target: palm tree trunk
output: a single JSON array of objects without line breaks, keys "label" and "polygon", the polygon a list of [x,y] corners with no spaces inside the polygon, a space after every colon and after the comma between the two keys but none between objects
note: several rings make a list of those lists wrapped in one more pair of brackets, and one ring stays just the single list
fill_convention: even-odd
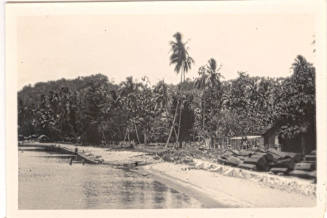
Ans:
[{"label": "palm tree trunk", "polygon": [[179,118],[178,131],[177,142],[179,142],[179,148],[182,148],[182,142],[180,138],[180,132],[181,124],[181,120],[182,108],[180,103],[179,110]]},{"label": "palm tree trunk", "polygon": [[[182,148],[182,142],[180,138],[180,134],[181,122],[182,106],[181,108],[182,104],[182,102],[181,100],[178,108],[177,106],[177,111],[179,108],[179,116],[178,131],[177,136],[176,143],[179,143],[179,148]],[[183,77],[184,75],[184,81],[185,79],[185,72],[186,71],[182,70],[181,75],[181,84],[180,89],[182,89]]]}]

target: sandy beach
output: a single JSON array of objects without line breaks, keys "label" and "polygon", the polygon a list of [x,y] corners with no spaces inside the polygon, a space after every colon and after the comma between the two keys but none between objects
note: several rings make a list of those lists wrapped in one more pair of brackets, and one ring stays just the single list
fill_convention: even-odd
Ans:
[{"label": "sandy beach", "polygon": [[[210,208],[221,207],[310,207],[315,206],[316,202],[315,191],[315,185],[312,181],[290,177],[284,177],[261,172],[255,172],[222,165],[205,160],[193,159],[193,164],[178,164],[170,162],[166,162],[161,159],[154,153],[149,153],[136,150],[117,150],[88,146],[80,146],[59,144],[68,148],[78,148],[78,151],[95,156],[99,156],[104,160],[103,164],[112,165],[133,165],[133,170],[138,173],[153,177],[157,180],[200,200],[205,206]],[[138,162],[140,166],[134,166],[134,162]]]},{"label": "sandy beach", "polygon": [[268,186],[251,180],[229,176],[222,175],[218,173],[199,169],[194,169],[188,170],[188,165],[178,165],[171,163],[164,162],[147,166],[146,165],[145,169],[157,176],[162,178],[169,179],[174,182],[182,185],[188,188],[190,193],[195,190],[206,195],[215,200],[231,207],[310,207],[315,206],[316,200],[314,195],[306,195],[294,192],[288,192],[284,190],[281,190],[273,186]]}]

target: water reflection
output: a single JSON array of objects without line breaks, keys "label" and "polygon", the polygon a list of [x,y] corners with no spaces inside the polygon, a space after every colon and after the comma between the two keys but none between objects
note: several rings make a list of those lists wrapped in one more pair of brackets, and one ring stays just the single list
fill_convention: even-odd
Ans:
[{"label": "water reflection", "polygon": [[153,181],[152,183],[153,191],[154,189],[152,196],[153,200],[156,205],[163,205],[164,201],[165,199],[163,194],[168,190],[167,187],[156,181]]},{"label": "water reflection", "polygon": [[202,206],[197,200],[175,190],[149,177],[141,175],[135,172],[121,169],[115,169],[107,166],[99,165],[85,165],[77,164],[69,165],[67,157],[60,157],[56,154],[43,151],[30,149],[29,151],[19,152],[19,209],[100,209],[155,208],[188,208],[193,207],[198,208]]},{"label": "water reflection", "polygon": [[83,189],[84,197],[86,200],[86,206],[87,208],[91,208],[98,203],[97,202],[97,197],[98,195],[97,190],[94,183],[91,181],[85,181],[83,185]]},{"label": "water reflection", "polygon": [[[131,203],[134,202],[135,197],[134,197],[137,193],[129,190],[134,189],[135,189],[135,186],[133,186],[132,182],[128,180],[124,180],[126,181],[122,181],[122,187],[120,192],[121,198],[121,204],[124,205],[131,206]],[[127,174],[125,171],[124,176],[125,178],[129,179]]]}]

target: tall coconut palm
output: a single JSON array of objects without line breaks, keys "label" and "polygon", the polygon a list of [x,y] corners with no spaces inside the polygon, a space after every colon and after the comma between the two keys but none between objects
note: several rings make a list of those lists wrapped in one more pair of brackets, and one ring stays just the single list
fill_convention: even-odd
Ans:
[{"label": "tall coconut palm", "polygon": [[[205,131],[205,123],[206,103],[205,94],[214,90],[216,90],[220,88],[221,84],[220,78],[221,78],[220,70],[221,66],[220,65],[217,69],[217,64],[217,63],[215,59],[213,58],[209,59],[208,64],[199,68],[199,72],[198,72],[200,76],[196,81],[195,83],[195,87],[202,90],[202,101],[201,105],[202,117],[202,130]],[[211,143],[213,143],[212,136],[211,138]]]},{"label": "tall coconut palm", "polygon": [[208,64],[207,68],[209,75],[209,87],[213,88],[221,86],[220,85],[220,78],[222,77],[220,73],[221,65],[217,68],[217,64],[215,59],[211,58],[208,62]]},{"label": "tall coconut palm", "polygon": [[[191,65],[195,62],[194,61],[192,57],[191,58],[188,52],[188,48],[186,47],[187,43],[182,41],[182,34],[178,32],[173,35],[175,39],[175,41],[170,41],[171,49],[170,61],[170,65],[173,64],[175,65],[174,71],[178,74],[181,73],[181,80],[180,84],[184,83],[183,82],[183,77],[185,81],[185,73],[186,73],[191,69]],[[179,118],[177,142],[179,140],[181,121],[181,111],[182,113],[181,104],[181,99],[177,104],[174,116],[173,124],[167,140],[166,146],[168,145],[175,123],[178,111],[179,109]],[[180,145],[181,147],[181,142]]]},{"label": "tall coconut palm", "polygon": [[203,66],[199,68],[199,73],[200,77],[196,80],[195,85],[195,87],[199,89],[204,89],[202,90],[209,88],[211,89],[219,87],[221,83],[220,80],[222,76],[221,77],[220,71],[219,73],[221,67],[219,66],[217,70],[217,64],[215,59],[213,58],[211,58],[206,66]]},{"label": "tall coconut palm", "polygon": [[175,66],[174,70],[177,74],[181,73],[181,84],[185,79],[185,73],[187,73],[191,68],[191,66],[194,62],[193,58],[189,55],[188,51],[187,42],[184,43],[182,40],[182,34],[178,32],[173,35],[175,39],[175,41],[170,41],[171,49],[170,64],[174,64]]},{"label": "tall coconut palm", "polygon": [[312,68],[312,64],[309,63],[302,55],[298,55],[295,60],[294,63],[293,63],[291,68],[293,69],[294,73],[295,74],[302,73],[308,71],[309,68]]}]

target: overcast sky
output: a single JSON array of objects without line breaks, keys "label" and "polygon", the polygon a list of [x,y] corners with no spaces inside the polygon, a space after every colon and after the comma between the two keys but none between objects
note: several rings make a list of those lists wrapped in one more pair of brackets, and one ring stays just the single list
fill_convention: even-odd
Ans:
[{"label": "overcast sky", "polygon": [[223,65],[221,72],[225,79],[237,78],[237,71],[244,71],[253,76],[264,76],[277,77],[290,75],[290,66],[298,54],[304,55],[309,61],[313,62],[314,21],[312,16],[295,14],[285,15],[269,15],[265,14],[257,15],[230,15],[222,14],[170,15],[108,15],[36,16],[20,17],[17,24],[18,68],[19,75],[18,88],[41,81],[54,80],[62,78],[72,78],[99,73],[107,75],[109,79],[118,83],[128,76],[132,76],[139,79],[144,76],[148,77],[153,84],[162,79],[169,83],[178,83],[180,79],[169,64],[169,41],[173,39],[173,34],[178,31],[183,34],[184,40],[188,40],[189,52],[195,61],[190,72],[186,75],[187,79],[196,77],[198,68],[212,58]]}]

